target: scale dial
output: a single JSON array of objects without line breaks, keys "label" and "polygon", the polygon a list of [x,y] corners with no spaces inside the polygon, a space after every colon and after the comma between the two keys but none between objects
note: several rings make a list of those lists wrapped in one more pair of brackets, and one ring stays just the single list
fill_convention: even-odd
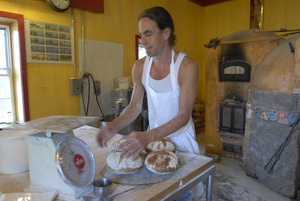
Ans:
[{"label": "scale dial", "polygon": [[80,139],[75,137],[68,137],[63,139],[61,143],[57,146],[56,157],[57,167],[60,174],[66,183],[72,185],[76,187],[87,187],[93,182],[95,175],[96,170],[94,157],[90,149],[86,143]]}]

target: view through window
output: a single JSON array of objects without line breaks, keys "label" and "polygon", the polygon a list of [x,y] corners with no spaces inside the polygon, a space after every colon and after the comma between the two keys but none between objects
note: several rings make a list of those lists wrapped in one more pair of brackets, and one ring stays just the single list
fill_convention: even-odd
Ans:
[{"label": "view through window", "polygon": [[138,59],[140,59],[144,57],[145,56],[147,56],[146,50],[143,45],[139,43],[138,46]]},{"label": "view through window", "polygon": [[136,58],[137,60],[143,58],[145,56],[147,56],[146,50],[142,44],[141,43],[141,36],[137,34],[135,35],[136,51]]},{"label": "view through window", "polygon": [[0,122],[3,123],[9,123],[14,121],[15,119],[14,109],[14,105],[12,81],[12,75],[11,54],[10,37],[10,33],[9,26],[0,25],[0,47],[1,45],[0,52]]}]

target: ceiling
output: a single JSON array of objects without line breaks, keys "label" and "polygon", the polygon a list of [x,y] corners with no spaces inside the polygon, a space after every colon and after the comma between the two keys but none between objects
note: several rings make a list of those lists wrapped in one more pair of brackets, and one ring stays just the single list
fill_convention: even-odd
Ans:
[{"label": "ceiling", "polygon": [[229,0],[188,0],[195,3],[201,6],[206,6],[214,4],[223,2],[227,1],[231,1]]}]

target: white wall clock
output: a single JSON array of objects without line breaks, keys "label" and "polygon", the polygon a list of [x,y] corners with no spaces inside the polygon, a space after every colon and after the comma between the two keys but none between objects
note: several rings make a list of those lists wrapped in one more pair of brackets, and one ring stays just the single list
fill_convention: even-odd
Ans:
[{"label": "white wall clock", "polygon": [[47,4],[48,3],[50,7],[56,11],[61,12],[66,11],[71,5],[71,1],[73,0],[46,0]]}]

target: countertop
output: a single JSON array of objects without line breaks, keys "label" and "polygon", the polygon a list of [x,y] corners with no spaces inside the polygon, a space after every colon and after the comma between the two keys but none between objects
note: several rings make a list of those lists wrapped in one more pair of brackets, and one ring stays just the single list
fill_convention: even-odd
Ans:
[{"label": "countertop", "polygon": [[[213,159],[205,156],[180,152],[176,152],[181,160],[181,166],[172,177],[167,180],[155,184],[135,185],[127,185],[114,183],[113,192],[110,196],[114,197],[114,200],[126,200],[130,201],[153,200],[160,200],[169,194],[180,188],[197,176],[203,173],[204,171],[213,166]],[[102,148],[99,146],[96,140],[96,136],[99,130],[100,129],[86,125],[74,129],[73,131],[75,136],[86,142],[89,146],[94,156],[96,164],[96,174],[95,179],[102,178],[100,171],[103,167],[107,156],[110,152],[112,142],[123,136],[118,134],[117,133],[108,143],[108,147]],[[5,193],[23,192],[24,188],[26,189],[30,184],[29,175],[29,171],[24,173],[10,175],[0,174],[0,192]],[[44,125],[47,123],[44,120]]]}]

